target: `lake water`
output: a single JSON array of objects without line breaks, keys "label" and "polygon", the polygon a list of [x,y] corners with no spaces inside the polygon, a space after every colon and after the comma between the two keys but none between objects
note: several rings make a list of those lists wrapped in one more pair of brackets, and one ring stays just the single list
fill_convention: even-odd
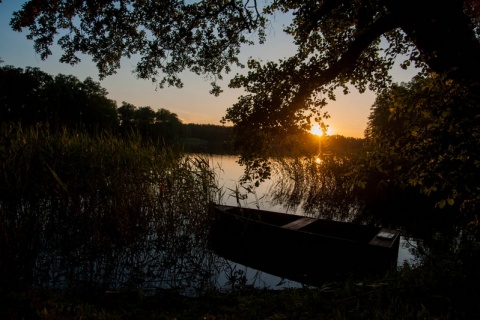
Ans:
[{"label": "lake water", "polygon": [[[224,193],[222,199],[224,204],[233,205],[238,205],[239,201],[242,207],[258,208],[266,210],[291,213],[301,215],[305,215],[299,208],[287,210],[281,204],[273,204],[269,195],[274,181],[280,177],[275,177],[265,182],[255,189],[253,193],[248,193],[245,189],[241,187],[239,181],[243,172],[243,168],[237,162],[237,157],[233,156],[208,156],[212,166],[216,169],[218,182]],[[240,265],[236,266],[249,278],[254,278],[259,284],[274,288],[279,286],[286,287],[300,287],[302,285],[292,281],[284,281],[283,279]],[[405,263],[416,264],[415,258],[410,251],[415,242],[402,236],[400,241],[400,245],[397,264],[399,267]]]},{"label": "lake water", "polygon": [[[278,277],[226,259],[213,251],[208,233],[211,220],[204,207],[205,194],[195,188],[191,194],[189,188],[183,189],[184,184],[176,175],[174,180],[165,179],[166,185],[152,193],[156,202],[143,208],[124,206],[135,210],[111,210],[110,206],[97,202],[97,197],[85,196],[82,200],[85,206],[81,211],[67,201],[59,202],[54,199],[19,208],[18,216],[32,219],[36,234],[20,232],[12,234],[20,240],[6,256],[10,264],[6,273],[10,279],[24,279],[28,286],[48,287],[65,290],[69,289],[90,290],[135,290],[139,287],[147,293],[172,288],[187,295],[195,295],[214,288],[230,291],[234,289],[251,287],[277,289],[305,287],[301,283]],[[272,202],[272,191],[276,192],[279,181],[291,181],[280,174],[265,182],[250,193],[238,183],[244,170],[237,162],[237,156],[202,156],[202,160],[208,160],[216,175],[216,183],[220,190],[219,203],[304,215],[308,210],[298,205],[285,207],[279,202]],[[347,207],[348,215],[339,216],[335,215],[335,219],[348,219],[358,213],[350,207],[356,207],[356,203],[349,200],[346,206],[339,207],[336,200],[323,213],[330,214],[331,209],[341,212]],[[409,242],[402,236],[397,265],[414,261],[408,249]],[[334,272],[314,270],[315,276],[330,278]],[[324,206],[322,202],[315,202],[314,209]],[[310,184],[320,181],[316,173]],[[287,261],[298,263],[299,258]],[[193,165],[187,170],[198,170]],[[312,171],[305,171],[311,177]],[[154,199],[146,197],[147,201]]]}]

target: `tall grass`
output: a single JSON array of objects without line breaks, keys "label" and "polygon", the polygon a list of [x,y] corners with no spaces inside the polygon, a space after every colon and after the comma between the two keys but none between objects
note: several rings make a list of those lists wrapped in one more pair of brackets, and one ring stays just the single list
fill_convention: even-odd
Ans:
[{"label": "tall grass", "polygon": [[[49,290],[22,290],[26,288],[85,289],[106,292],[123,289],[173,288],[177,289],[204,290],[213,287],[219,260],[205,249],[208,233],[210,201],[218,200],[216,177],[207,159],[201,156],[192,157],[166,149],[158,149],[134,137],[124,140],[109,136],[94,137],[67,131],[54,135],[40,128],[24,130],[20,127],[5,126],[0,129],[0,280],[1,314],[10,319],[25,318],[61,319],[84,318],[171,318],[175,317],[224,319],[231,318],[402,319],[475,319],[479,313],[479,251],[478,241],[453,255],[432,256],[419,268],[405,267],[390,278],[374,281],[372,287],[366,282],[331,283],[313,290],[296,290],[272,291],[248,289],[224,296],[214,294],[190,300],[174,294],[170,297],[162,293],[143,299],[122,299],[113,308],[111,296],[101,294],[95,302],[63,298],[51,298]],[[311,214],[331,214],[331,208],[342,211],[335,199],[343,199],[346,206],[356,203],[355,190],[359,185],[349,160],[318,163],[284,158],[276,167],[282,178],[275,181],[285,199],[302,206],[308,200],[319,207]],[[229,280],[232,285],[245,283],[244,274],[232,268]],[[25,292],[19,295],[2,295],[10,290]]]},{"label": "tall grass", "polygon": [[356,169],[358,164],[355,157],[338,157],[328,156],[320,160],[314,157],[296,158],[277,158],[273,161],[274,179],[270,189],[270,194],[273,204],[278,204],[295,210],[299,208],[306,214],[312,216],[345,221],[356,219],[363,209],[364,204],[359,195],[362,185],[361,179],[357,177]]},{"label": "tall grass", "polygon": [[200,248],[207,241],[209,214],[209,205],[217,195],[215,175],[206,159],[199,156],[191,157],[166,148],[159,149],[134,136],[126,140],[106,135],[94,138],[85,134],[66,131],[54,135],[41,128],[24,129],[18,126],[2,126],[0,134],[0,279],[2,288],[20,288],[35,286],[71,289],[95,289],[110,290],[122,288],[155,287],[205,287],[210,285],[213,257]]}]

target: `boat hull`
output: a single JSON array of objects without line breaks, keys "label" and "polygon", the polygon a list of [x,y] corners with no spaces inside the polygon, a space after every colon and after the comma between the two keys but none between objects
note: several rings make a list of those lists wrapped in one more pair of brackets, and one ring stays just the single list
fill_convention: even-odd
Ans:
[{"label": "boat hull", "polygon": [[[228,259],[271,274],[308,284],[317,285],[328,279],[350,275],[363,275],[382,272],[396,267],[399,244],[399,231],[319,219],[305,218],[299,216],[266,211],[225,206],[214,206],[215,219],[211,232],[210,243],[214,251]],[[379,236],[382,232],[385,237]]]}]

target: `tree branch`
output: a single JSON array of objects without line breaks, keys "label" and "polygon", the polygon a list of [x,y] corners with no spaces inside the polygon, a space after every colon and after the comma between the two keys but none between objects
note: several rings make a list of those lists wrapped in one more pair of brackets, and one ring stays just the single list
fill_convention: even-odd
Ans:
[{"label": "tree branch", "polygon": [[[325,85],[331,82],[341,74],[351,72],[356,68],[356,63],[361,55],[368,47],[375,40],[385,33],[398,27],[398,24],[391,16],[387,15],[378,19],[365,31],[356,35],[354,41],[349,45],[349,49],[335,62],[326,70],[315,70],[312,75],[308,77],[304,82],[300,84],[300,88],[295,98],[293,103],[297,104],[303,101],[317,88]],[[315,67],[310,64],[309,69],[315,69]]]}]

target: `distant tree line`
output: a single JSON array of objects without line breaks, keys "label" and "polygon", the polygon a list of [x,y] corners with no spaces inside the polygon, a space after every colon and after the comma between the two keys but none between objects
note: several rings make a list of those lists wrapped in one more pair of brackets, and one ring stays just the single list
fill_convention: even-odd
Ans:
[{"label": "distant tree line", "polygon": [[133,132],[137,132],[143,137],[148,139],[157,144],[167,143],[170,144],[177,142],[182,135],[183,137],[183,125],[176,114],[162,108],[156,111],[154,111],[150,106],[138,107],[126,102],[122,102],[122,105],[117,109],[119,125],[119,131],[122,135],[127,136]]},{"label": "distant tree line", "polygon": [[[188,152],[205,153],[234,153],[234,147],[231,143],[233,139],[233,129],[229,126],[206,124],[183,124],[175,113],[163,108],[156,111],[147,105],[139,107],[124,101],[119,107],[114,100],[109,99],[107,90],[88,76],[83,82],[74,76],[61,74],[53,76],[42,71],[38,68],[28,67],[24,69],[11,66],[2,66],[0,70],[0,123],[20,123],[22,127],[43,126],[56,133],[65,128],[95,134],[107,133],[127,138],[133,134],[138,134],[144,139],[158,145],[174,145]],[[294,134],[289,132],[270,142],[279,155],[296,155],[313,154],[318,152],[319,138],[304,131],[299,131]],[[324,151],[337,154],[359,149],[363,144],[362,139],[347,138],[342,136],[320,138]]]},{"label": "distant tree line", "polygon": [[212,145],[216,145],[215,152],[222,152],[220,146],[225,146],[232,128],[218,125],[183,124],[176,114],[162,108],[156,111],[148,106],[137,107],[130,103],[124,101],[118,108],[116,101],[107,98],[108,91],[88,76],[83,82],[74,76],[61,74],[53,76],[42,71],[38,68],[28,67],[24,69],[11,66],[1,66],[0,71],[0,120],[1,124],[12,123],[19,124],[23,127],[40,126],[47,128],[52,132],[58,132],[66,128],[94,134],[106,133],[127,137],[133,134],[139,134],[144,139],[159,145],[168,144],[191,149],[195,146],[202,146],[193,151],[210,151]]},{"label": "distant tree line", "polygon": [[233,128],[230,126],[224,126],[209,124],[195,124],[192,123],[184,125],[184,139],[181,141],[186,151],[190,152],[201,153],[230,154],[234,153],[231,143]]},{"label": "distant tree line", "polygon": [[272,154],[278,156],[317,156],[322,155],[341,156],[361,153],[364,149],[364,144],[365,140],[360,138],[347,137],[340,135],[326,135],[320,137],[304,130],[294,130],[295,133],[286,131],[271,140],[271,145],[273,150]]},{"label": "distant tree line", "polygon": [[74,128],[92,133],[105,130],[114,131],[118,129],[118,120],[115,102],[107,98],[107,91],[89,77],[82,82],[75,77],[60,74],[54,77],[36,68],[27,67],[25,70],[9,66],[0,67],[0,118],[2,122],[9,122],[20,123],[24,126],[40,125],[48,125],[52,131],[57,131],[64,127]]}]

